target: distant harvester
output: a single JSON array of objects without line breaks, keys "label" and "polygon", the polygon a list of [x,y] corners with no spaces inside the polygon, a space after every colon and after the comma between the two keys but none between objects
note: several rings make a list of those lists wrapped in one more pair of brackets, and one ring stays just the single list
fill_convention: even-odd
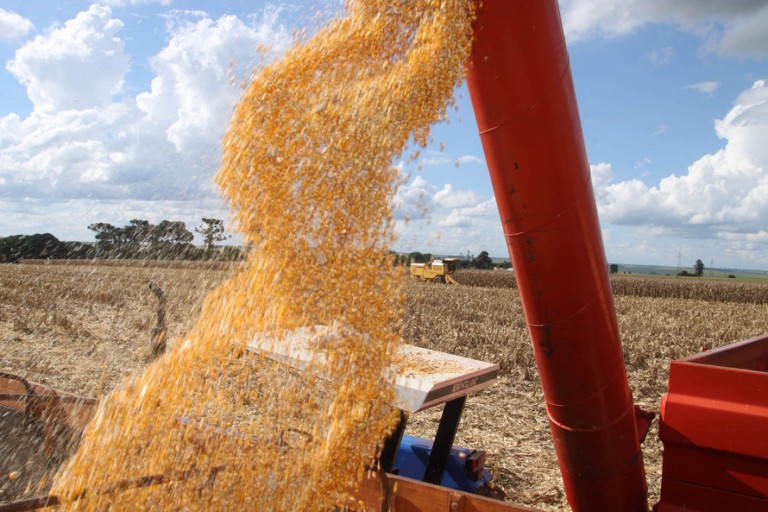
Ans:
[{"label": "distant harvester", "polygon": [[460,258],[445,258],[432,260],[427,263],[411,263],[410,268],[410,274],[413,278],[417,278],[423,281],[428,281],[438,283],[459,284],[452,276],[459,268]]}]

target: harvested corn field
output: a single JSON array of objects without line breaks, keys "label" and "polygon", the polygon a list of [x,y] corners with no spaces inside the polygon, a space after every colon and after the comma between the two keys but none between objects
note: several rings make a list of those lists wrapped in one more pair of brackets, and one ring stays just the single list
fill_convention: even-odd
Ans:
[{"label": "harvested corn field", "polygon": [[[681,278],[669,277],[645,277],[616,275],[611,277],[611,284],[614,295],[701,300],[757,304],[768,304],[768,282],[743,282],[721,279],[717,280],[699,279],[688,277]],[[453,276],[462,285],[498,288],[516,288],[517,284],[513,272],[499,270],[492,272],[481,270],[461,270]]]},{"label": "harvested corn field", "polygon": [[[158,300],[148,286],[150,281],[158,284],[167,296],[168,345],[174,345],[196,320],[205,294],[230,275],[226,270],[78,265],[1,265],[0,270],[0,369],[52,386],[87,396],[102,397],[125,377],[141,370],[157,315]],[[458,433],[457,444],[487,450],[491,470],[512,501],[553,511],[567,507],[549,434],[536,367],[516,289],[502,287],[433,285],[413,282],[408,284],[404,306],[406,342],[501,364],[501,380],[488,391],[470,397]],[[617,295],[616,304],[631,387],[637,402],[647,409],[658,412],[660,399],[666,388],[669,361],[701,350],[764,334],[768,329],[768,312],[764,305],[723,301]],[[654,427],[643,445],[652,503],[658,499],[661,449]],[[408,432],[427,437],[433,436],[440,410],[429,410],[412,416]],[[3,468],[0,503],[12,496],[5,494],[7,474],[26,468]],[[738,283],[701,281],[716,289],[729,290]],[[482,279],[504,278],[511,272],[486,272]]]}]

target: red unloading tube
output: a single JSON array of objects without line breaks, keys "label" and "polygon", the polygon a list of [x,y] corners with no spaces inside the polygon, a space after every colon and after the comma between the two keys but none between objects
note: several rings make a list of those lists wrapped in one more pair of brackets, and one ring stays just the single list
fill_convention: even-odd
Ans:
[{"label": "red unloading tube", "polygon": [[627,381],[608,272],[557,0],[479,0],[473,49],[468,66],[468,84],[478,126],[541,377],[552,433],[569,503],[576,511],[647,511],[647,488],[632,398]]}]

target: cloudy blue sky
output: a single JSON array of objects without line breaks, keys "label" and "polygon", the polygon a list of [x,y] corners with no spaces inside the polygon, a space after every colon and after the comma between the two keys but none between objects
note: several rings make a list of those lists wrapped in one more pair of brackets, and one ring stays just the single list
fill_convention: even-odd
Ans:
[{"label": "cloudy blue sky", "polygon": [[[219,145],[233,108],[253,68],[280,55],[292,43],[296,29],[316,29],[339,9],[339,0],[272,2],[253,0],[0,0],[0,236],[49,232],[64,240],[92,240],[89,223],[126,224],[131,218],[182,220],[194,228],[203,216],[227,217],[226,209],[212,181],[220,155]],[[768,0],[560,0],[608,259],[615,263],[691,264],[698,258],[717,267],[768,269],[768,29]],[[448,122],[434,128],[435,144],[422,153],[420,161],[403,167],[410,177],[397,196],[400,217],[411,214],[413,221],[399,223],[399,249],[456,254],[486,250],[495,256],[506,256],[499,220],[467,92],[457,90],[458,107]]]}]

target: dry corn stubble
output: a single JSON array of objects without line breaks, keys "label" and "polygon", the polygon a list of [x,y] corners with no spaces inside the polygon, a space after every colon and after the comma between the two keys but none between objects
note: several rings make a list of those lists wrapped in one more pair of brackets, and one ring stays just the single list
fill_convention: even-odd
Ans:
[{"label": "dry corn stubble", "polygon": [[[390,204],[398,179],[390,164],[412,138],[425,145],[431,123],[443,118],[470,47],[471,1],[370,0],[349,3],[347,17],[332,23],[306,44],[292,49],[281,62],[267,67],[250,83],[230,125],[222,168],[217,177],[246,241],[256,248],[234,276],[206,299],[199,321],[182,342],[140,376],[116,390],[96,415],[76,454],[58,476],[53,491],[80,510],[240,509],[258,500],[262,510],[326,509],[343,502],[395,418],[390,407],[394,383],[389,370],[397,343],[402,284],[385,258],[393,238]],[[301,378],[247,355],[243,345],[258,332],[272,332],[275,338],[298,326],[337,323],[343,326],[332,350],[312,362]],[[161,474],[184,482],[138,491],[124,491],[121,481]],[[288,432],[299,433],[298,447],[285,442]],[[322,374],[329,379],[321,394],[314,386]]]},{"label": "dry corn stubble", "polygon": [[[498,280],[489,287],[442,285],[415,281],[409,283],[404,338],[410,343],[432,349],[500,363],[503,375],[493,388],[470,398],[456,440],[457,445],[479,447],[489,452],[489,466],[496,482],[503,487],[514,502],[547,510],[564,510],[568,507],[550,433],[532,347],[517,290],[505,289],[509,273],[498,271],[478,271],[468,274],[483,283]],[[764,305],[722,301],[622,295],[616,297],[616,307],[630,386],[636,403],[658,415],[662,396],[667,390],[669,362],[696,353],[705,347],[712,348],[766,334],[768,311]],[[656,421],[642,446],[649,487],[649,504],[659,500],[662,450]],[[426,411],[409,419],[409,433],[426,437],[434,436],[439,411]],[[708,283],[728,297],[734,283],[720,281]],[[652,288],[654,279],[649,279],[646,288]],[[768,283],[754,286],[768,289]]]},{"label": "dry corn stubble", "polygon": [[[141,349],[146,345],[156,306],[146,281],[160,280],[169,293],[170,331],[181,334],[193,326],[206,291],[224,279],[228,273],[200,268],[169,269],[159,265],[143,269],[83,264],[63,265],[0,265],[0,365],[3,369],[61,389],[92,396],[102,395],[94,390],[112,389],[124,373],[141,368]],[[517,291],[469,286],[459,287],[412,282],[407,287],[404,307],[405,325],[404,339],[411,343],[502,364],[502,377],[492,389],[469,398],[456,441],[457,445],[486,449],[494,480],[505,489],[514,502],[547,510],[561,510],[567,506],[553,449],[531,347]],[[667,386],[667,372],[670,359],[766,333],[768,310],[764,305],[711,300],[622,296],[615,297],[630,383],[636,401],[646,409],[656,411]],[[643,445],[651,503],[658,501],[662,450],[655,425]],[[409,433],[433,438],[440,412],[437,407],[409,418]],[[60,327],[52,317],[51,302],[55,300],[56,314],[82,336],[72,340],[72,330]],[[304,439],[299,432],[290,432],[283,438],[293,446],[300,446]],[[108,307],[93,302],[98,297],[127,297]],[[723,289],[725,297],[736,283],[715,280],[708,284]],[[28,318],[22,327],[31,333],[14,329],[20,312]],[[245,386],[256,387],[260,381],[252,373]],[[497,275],[503,281],[507,273],[484,271],[490,279]],[[32,475],[23,470],[15,483]],[[8,473],[20,467],[6,465]],[[0,491],[0,502],[9,498]]]}]

